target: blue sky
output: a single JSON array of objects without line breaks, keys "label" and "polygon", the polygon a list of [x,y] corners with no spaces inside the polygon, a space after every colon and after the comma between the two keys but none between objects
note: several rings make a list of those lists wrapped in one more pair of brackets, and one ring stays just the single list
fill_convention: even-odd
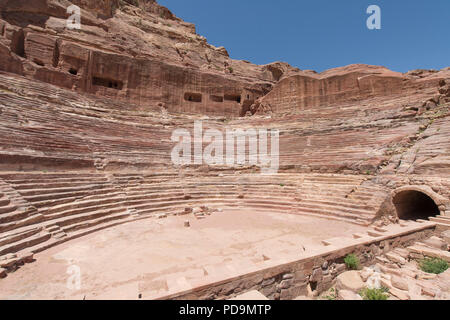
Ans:
[{"label": "blue sky", "polygon": [[[196,25],[198,33],[206,37],[212,45],[226,47],[232,58],[246,60],[259,64],[265,64],[275,61],[284,61],[303,70],[310,69],[321,71],[331,68],[356,63],[362,63],[385,66],[396,71],[404,72],[414,69],[439,69],[450,66],[450,0],[276,0],[156,0],[161,4],[167,7],[177,16]],[[369,16],[366,12],[367,7],[374,4],[381,8],[381,30],[369,30],[366,26],[366,21]]]}]

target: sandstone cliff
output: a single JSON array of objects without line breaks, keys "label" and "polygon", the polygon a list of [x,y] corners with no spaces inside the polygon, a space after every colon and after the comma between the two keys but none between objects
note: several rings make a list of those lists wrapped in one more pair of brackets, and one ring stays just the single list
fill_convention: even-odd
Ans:
[{"label": "sandstone cliff", "polygon": [[[77,91],[134,103],[148,109],[158,106],[165,106],[171,112],[198,113],[231,116],[239,116],[243,104],[248,105],[269,91],[274,83],[286,73],[296,70],[283,62],[265,66],[258,66],[245,61],[231,60],[225,48],[217,48],[207,43],[206,39],[196,33],[194,24],[184,22],[154,1],[128,1],[120,0],[100,1],[76,0],[72,1],[38,0],[31,5],[29,1],[1,0],[0,5],[0,70],[16,73],[34,79]],[[81,7],[81,30],[69,30],[66,25],[67,15],[66,8],[73,3]]]}]

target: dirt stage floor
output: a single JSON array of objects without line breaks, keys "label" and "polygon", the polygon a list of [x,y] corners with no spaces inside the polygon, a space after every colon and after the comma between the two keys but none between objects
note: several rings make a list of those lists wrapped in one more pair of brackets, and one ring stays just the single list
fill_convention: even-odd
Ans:
[{"label": "dirt stage floor", "polygon": [[[15,272],[0,280],[0,299],[138,299],[140,294],[142,299],[158,293],[163,293],[173,286],[182,286],[187,283],[201,284],[206,275],[215,275],[220,276],[234,273],[245,266],[262,264],[265,260],[299,256],[322,246],[321,240],[364,231],[365,227],[319,218],[286,214],[282,213],[235,210],[224,210],[199,221],[194,216],[180,216],[163,219],[148,219],[125,224],[74,240],[35,255],[36,262],[25,265]],[[77,270],[80,270],[80,287],[77,289]],[[190,220],[191,228],[183,227],[186,220]]]}]

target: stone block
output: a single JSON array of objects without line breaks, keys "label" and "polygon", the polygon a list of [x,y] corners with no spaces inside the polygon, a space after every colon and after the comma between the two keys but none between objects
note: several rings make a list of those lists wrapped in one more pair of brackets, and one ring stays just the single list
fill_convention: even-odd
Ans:
[{"label": "stone block", "polygon": [[322,281],[323,274],[321,269],[318,268],[318,269],[313,270],[313,272],[310,278],[310,281],[314,282],[318,282]]},{"label": "stone block", "polygon": [[397,298],[401,300],[410,300],[411,298],[408,292],[403,291],[395,288],[390,288],[390,289],[389,293]]},{"label": "stone block", "polygon": [[360,276],[359,272],[357,271],[349,271],[339,275],[336,279],[336,288],[339,290],[349,290],[354,292],[358,292],[360,290],[365,287],[365,285]]},{"label": "stone block", "polygon": [[441,233],[442,240],[443,239],[449,246],[450,244],[450,230],[447,230]]},{"label": "stone block", "polygon": [[408,291],[409,289],[408,282],[407,284],[406,280],[396,275],[393,275],[391,278],[391,283],[393,287],[399,289],[399,290]]},{"label": "stone block", "polygon": [[386,257],[393,262],[397,263],[401,265],[403,265],[407,263],[407,260],[399,255],[393,252],[388,252],[387,254],[386,252]]},{"label": "stone block", "polygon": [[437,237],[434,236],[430,238],[423,241],[422,242],[429,247],[441,250],[446,250],[448,249],[448,245],[446,241]]},{"label": "stone block", "polygon": [[279,284],[279,288],[282,289],[287,289],[292,286],[293,282],[293,280],[291,279],[287,279],[289,280],[284,280]]}]

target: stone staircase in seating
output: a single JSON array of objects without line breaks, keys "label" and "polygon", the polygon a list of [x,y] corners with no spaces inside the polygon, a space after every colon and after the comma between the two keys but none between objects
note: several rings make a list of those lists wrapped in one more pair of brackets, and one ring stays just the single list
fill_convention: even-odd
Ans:
[{"label": "stone staircase in seating", "polygon": [[127,202],[129,207],[134,209],[141,215],[148,215],[160,213],[175,214],[182,212],[185,207],[205,205],[211,208],[244,208],[305,215],[341,220],[362,225],[369,225],[374,218],[378,207],[384,200],[387,194],[385,190],[376,185],[366,182],[364,178],[354,176],[312,175],[281,175],[274,177],[236,175],[210,175],[200,179],[194,176],[180,178],[175,175],[148,175],[144,176],[134,175],[125,175],[115,176],[116,181],[120,181],[127,195]]},{"label": "stone staircase in seating", "polygon": [[14,174],[1,174],[0,179],[18,194],[34,211],[22,213],[18,212],[15,220],[8,219],[4,214],[0,214],[0,229],[2,233],[0,244],[0,256],[7,254],[15,254],[24,250],[38,252],[59,243],[111,226],[128,221],[130,216],[123,193],[115,186],[109,182],[105,175],[97,174],[80,174],[76,173],[70,174],[16,173]]},{"label": "stone staircase in seating", "polygon": [[437,225],[437,229],[443,231],[450,230],[450,212],[448,212],[448,215],[441,215],[434,217],[430,217],[430,219],[429,220],[436,223]]},{"label": "stone staircase in seating", "polygon": [[378,206],[383,202],[387,194],[385,190],[379,186],[366,181],[359,176],[311,175],[286,175],[276,183],[272,182],[270,190],[266,181],[257,186],[246,186],[245,206],[264,209],[281,210],[293,214],[313,216],[336,220],[340,220],[362,225],[369,225],[375,217]]}]

